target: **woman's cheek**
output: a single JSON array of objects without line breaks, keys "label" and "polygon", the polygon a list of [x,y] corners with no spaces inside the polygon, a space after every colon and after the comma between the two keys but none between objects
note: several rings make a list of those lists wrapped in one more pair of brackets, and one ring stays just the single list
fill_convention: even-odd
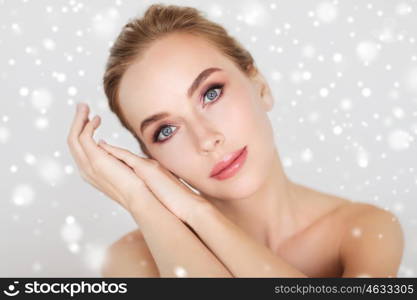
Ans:
[{"label": "woman's cheek", "polygon": [[226,130],[224,131],[228,134],[224,138],[231,140],[231,143],[236,143],[249,142],[247,141],[242,141],[240,136],[251,136],[253,131],[257,131],[256,130],[255,118],[253,108],[249,97],[243,93],[234,93],[227,102],[228,103],[224,105],[224,109],[222,115],[223,123]]},{"label": "woman's cheek", "polygon": [[[241,93],[235,92],[227,92],[214,103],[206,107],[204,112],[208,122],[212,124],[213,128],[221,133],[224,138],[224,149],[221,151],[225,151],[232,147],[238,147],[241,145],[254,142],[254,135],[257,131],[257,126],[251,101],[244,89]],[[163,166],[181,177],[179,170],[192,170],[195,166],[194,161],[184,160],[184,157],[193,157],[193,155],[184,155],[184,153],[193,152],[192,147],[193,147],[192,138],[184,129],[184,125],[179,125],[178,132],[174,132],[170,138],[164,143],[159,144],[157,143],[152,145],[152,152],[154,156]]]},{"label": "woman's cheek", "polygon": [[188,174],[183,173],[191,173],[191,176],[195,176],[194,169],[201,165],[201,157],[196,152],[196,137],[192,133],[189,127],[182,124],[177,128],[178,132],[174,132],[169,141],[167,140],[163,148],[159,149],[160,155],[160,161],[162,165],[182,178],[186,178]]}]

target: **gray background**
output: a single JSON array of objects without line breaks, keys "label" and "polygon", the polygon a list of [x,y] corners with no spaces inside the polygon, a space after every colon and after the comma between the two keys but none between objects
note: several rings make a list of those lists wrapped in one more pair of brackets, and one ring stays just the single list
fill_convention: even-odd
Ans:
[{"label": "gray background", "polygon": [[[398,216],[405,232],[406,247],[399,273],[400,277],[415,277],[417,270],[417,161],[415,140],[417,133],[417,7],[415,0],[397,1],[170,1],[165,3],[193,6],[204,11],[209,18],[222,24],[250,50],[272,89],[276,102],[270,116],[276,135],[276,141],[287,175],[296,182],[357,201],[371,203],[390,210]],[[139,153],[134,139],[118,122],[108,109],[101,82],[109,47],[123,25],[137,14],[141,15],[152,1],[0,1],[0,196],[0,276],[58,277],[99,276],[98,267],[102,259],[104,248],[124,234],[136,228],[133,218],[117,204],[82,180],[66,145],[67,134],[78,101],[88,102],[94,114],[98,114],[104,119],[95,137]]]}]

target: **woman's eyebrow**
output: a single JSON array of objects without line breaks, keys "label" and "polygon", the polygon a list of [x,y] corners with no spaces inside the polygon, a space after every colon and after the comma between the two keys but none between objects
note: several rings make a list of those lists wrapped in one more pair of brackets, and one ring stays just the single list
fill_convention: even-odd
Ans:
[{"label": "woman's eyebrow", "polygon": [[208,78],[210,74],[217,71],[221,71],[222,69],[214,67],[210,67],[212,68],[208,68],[202,71],[195,79],[188,90],[187,95],[189,97],[191,97],[195,91],[204,80]]},{"label": "woman's eyebrow", "polygon": [[[205,79],[206,79],[214,72],[218,71],[222,71],[222,69],[214,67],[212,67],[204,70],[195,78],[193,82],[189,88],[187,92],[187,97],[191,97],[195,91]],[[169,116],[170,114],[166,112],[162,112],[160,113],[154,114],[141,122],[140,129],[140,130],[143,135],[143,131],[151,124],[159,120]]]},{"label": "woman's eyebrow", "polygon": [[143,121],[142,122],[140,126],[140,129],[143,136],[143,132],[146,128],[147,127],[153,123],[161,119],[168,117],[170,114],[166,112],[163,112],[152,115]]}]

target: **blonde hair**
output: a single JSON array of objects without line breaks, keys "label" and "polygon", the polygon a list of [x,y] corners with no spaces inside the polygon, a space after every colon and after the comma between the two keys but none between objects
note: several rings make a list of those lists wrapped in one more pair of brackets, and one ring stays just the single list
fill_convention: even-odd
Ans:
[{"label": "blonde hair", "polygon": [[103,78],[103,86],[111,111],[116,114],[122,126],[132,133],[138,142],[143,153],[152,159],[152,157],[144,144],[127,121],[120,108],[118,98],[119,87],[121,79],[128,67],[149,48],[154,41],[169,34],[179,32],[193,34],[204,38],[209,42],[216,47],[247,75],[252,77],[256,72],[253,57],[239,42],[229,35],[225,29],[220,25],[207,19],[201,12],[196,9],[191,7],[171,5],[154,4],[147,9],[142,18],[137,17],[131,20],[124,26],[110,49],[110,54],[107,61]]}]

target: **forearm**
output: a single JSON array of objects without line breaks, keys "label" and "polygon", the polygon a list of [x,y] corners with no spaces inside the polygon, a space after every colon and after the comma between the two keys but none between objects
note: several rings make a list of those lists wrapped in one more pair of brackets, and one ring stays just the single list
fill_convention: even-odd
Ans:
[{"label": "forearm", "polygon": [[182,272],[185,270],[185,277],[233,277],[227,269],[216,257],[199,239],[178,217],[171,212],[161,203],[157,200],[153,201],[151,200],[146,202],[146,206],[138,204],[133,206],[130,210],[132,215],[142,232],[148,247],[151,252],[159,270],[161,277],[168,277],[183,276]]},{"label": "forearm", "polygon": [[191,217],[187,222],[194,229],[198,235],[230,271],[234,277],[307,277],[305,274],[288,263],[265,246],[256,241],[213,206],[208,204],[205,209],[199,210],[198,214]]}]

